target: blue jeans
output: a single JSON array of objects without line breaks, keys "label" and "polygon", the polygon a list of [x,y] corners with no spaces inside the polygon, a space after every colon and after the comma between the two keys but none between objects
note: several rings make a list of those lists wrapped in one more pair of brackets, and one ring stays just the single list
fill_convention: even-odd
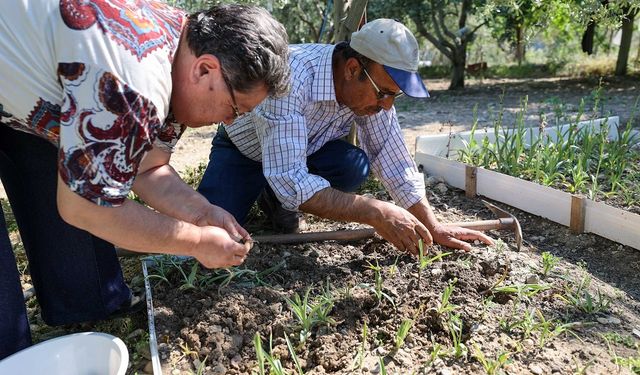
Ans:
[{"label": "blue jeans", "polygon": [[[130,291],[123,278],[121,268],[113,245],[64,222],[58,214],[56,203],[57,165],[57,147],[38,137],[11,129],[5,125],[0,124],[0,177],[10,202],[22,238],[29,264],[30,273],[44,322],[51,325],[58,325],[103,319],[130,299]],[[0,220],[0,359],[30,345],[31,340],[23,296],[13,253],[8,237],[5,220]]]},{"label": "blue jeans", "polygon": [[[230,212],[242,226],[245,222],[247,214],[263,189],[269,187],[262,170],[262,163],[254,161],[244,156],[229,139],[224,128],[220,127],[212,142],[212,147],[208,165],[198,189],[212,204],[219,206]],[[353,192],[367,179],[369,172],[369,161],[363,150],[344,141],[335,140],[327,143],[316,152],[307,158],[307,165],[309,173],[323,177],[329,182],[332,188],[346,192]]]}]

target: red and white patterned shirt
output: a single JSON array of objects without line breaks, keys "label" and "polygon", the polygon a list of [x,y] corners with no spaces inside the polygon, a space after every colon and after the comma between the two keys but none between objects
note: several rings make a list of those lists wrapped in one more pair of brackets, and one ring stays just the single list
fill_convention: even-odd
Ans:
[{"label": "red and white patterned shirt", "polygon": [[183,11],[159,2],[143,0],[13,0],[0,2],[0,118],[1,126],[9,126],[47,139],[59,147],[58,173],[73,192],[99,205],[110,206],[122,204],[131,188],[143,156],[155,145],[170,152],[183,131],[183,127],[168,120],[170,98],[172,89],[171,66],[186,15]]}]

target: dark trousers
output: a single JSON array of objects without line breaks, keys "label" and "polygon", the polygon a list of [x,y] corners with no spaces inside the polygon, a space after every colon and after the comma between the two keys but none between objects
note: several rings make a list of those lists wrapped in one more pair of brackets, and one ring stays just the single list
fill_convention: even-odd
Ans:
[{"label": "dark trousers", "polygon": [[[57,148],[45,140],[35,136],[14,130],[0,123],[0,176],[16,219],[29,263],[29,269],[44,322],[51,325],[58,325],[103,319],[130,299],[130,290],[124,281],[120,265],[113,245],[64,222],[59,215],[56,204],[57,164]],[[0,359],[30,345],[31,340],[23,298],[14,257],[4,220],[0,220]]]},{"label": "dark trousers", "polygon": [[[212,204],[219,206],[230,212],[242,226],[245,222],[247,214],[263,189],[269,187],[262,170],[262,163],[250,159],[244,156],[229,139],[224,129],[220,128],[213,140],[209,163],[198,189]],[[346,192],[353,192],[367,179],[369,172],[369,161],[363,150],[339,139],[327,143],[307,158],[307,165],[309,173],[323,177],[330,183],[332,188]]]}]

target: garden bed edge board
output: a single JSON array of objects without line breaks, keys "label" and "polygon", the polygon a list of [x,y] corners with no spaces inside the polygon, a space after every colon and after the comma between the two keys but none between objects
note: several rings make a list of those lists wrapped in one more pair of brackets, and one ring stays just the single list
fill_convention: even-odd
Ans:
[{"label": "garden bed edge board", "polygon": [[[477,167],[477,194],[509,205],[566,226],[570,225],[572,195],[568,193],[500,173]],[[640,215],[610,206],[603,203],[586,200],[584,217],[585,223],[584,232],[593,233],[608,239],[631,247],[640,250]],[[415,160],[425,174],[442,177],[447,184],[465,191],[465,172],[466,164],[416,151]]]},{"label": "garden bed edge board", "polygon": [[156,261],[153,256],[142,260],[142,265],[144,280],[146,298],[149,333],[149,346],[153,371],[153,375],[162,375],[162,371],[158,349],[156,332],[155,327],[155,318],[152,297],[152,291],[149,280],[147,266]]}]

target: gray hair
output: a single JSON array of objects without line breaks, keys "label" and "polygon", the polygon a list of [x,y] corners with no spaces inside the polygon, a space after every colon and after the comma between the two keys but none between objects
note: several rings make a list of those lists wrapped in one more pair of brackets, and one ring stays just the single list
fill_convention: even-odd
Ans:
[{"label": "gray hair", "polygon": [[189,16],[186,36],[189,47],[198,57],[204,54],[213,54],[220,60],[223,74],[235,91],[246,92],[263,83],[267,86],[269,95],[275,98],[285,96],[288,92],[289,86],[288,38],[284,26],[276,20],[264,8],[248,5],[219,5],[206,10],[194,13]]}]

